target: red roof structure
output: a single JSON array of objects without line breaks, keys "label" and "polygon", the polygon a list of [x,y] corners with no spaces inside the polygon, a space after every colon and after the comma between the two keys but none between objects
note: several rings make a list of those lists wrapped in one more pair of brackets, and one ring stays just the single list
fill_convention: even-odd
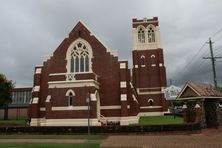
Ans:
[{"label": "red roof structure", "polygon": [[181,91],[177,97],[178,100],[194,99],[197,98],[222,98],[222,93],[219,91],[214,87],[211,84],[199,83],[188,81]]}]

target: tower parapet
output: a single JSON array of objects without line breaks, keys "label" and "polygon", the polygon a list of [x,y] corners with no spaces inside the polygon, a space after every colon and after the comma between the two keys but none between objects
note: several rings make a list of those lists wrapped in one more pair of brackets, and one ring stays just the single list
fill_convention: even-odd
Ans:
[{"label": "tower parapet", "polygon": [[133,50],[141,50],[154,49],[161,48],[160,34],[159,27],[158,17],[154,17],[151,19],[144,18],[142,19],[135,19],[135,17],[132,21],[133,43]]}]

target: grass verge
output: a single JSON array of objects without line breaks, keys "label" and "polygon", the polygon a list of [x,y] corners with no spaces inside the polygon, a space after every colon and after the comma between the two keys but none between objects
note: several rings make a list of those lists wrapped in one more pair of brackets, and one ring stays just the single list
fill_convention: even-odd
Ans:
[{"label": "grass verge", "polygon": [[141,125],[156,125],[171,124],[181,124],[183,123],[183,119],[182,117],[174,116],[176,117],[172,116],[148,116],[144,117],[140,117],[139,122],[138,124]]},{"label": "grass verge", "polygon": [[26,120],[22,119],[17,120],[11,119],[5,120],[1,119],[0,122],[0,126],[4,126],[5,124],[5,126],[9,125],[14,126],[27,126],[27,124]]},{"label": "grass verge", "polygon": [[0,139],[79,139],[94,140],[103,140],[107,138],[107,136],[101,135],[90,135],[92,136],[84,135],[0,135]]},{"label": "grass verge", "polygon": [[78,143],[0,143],[0,147],[3,148],[87,148],[85,147],[89,146],[91,148],[98,148],[100,147],[99,144],[91,143],[89,143],[89,145],[86,144],[88,143],[80,143],[82,144]]}]

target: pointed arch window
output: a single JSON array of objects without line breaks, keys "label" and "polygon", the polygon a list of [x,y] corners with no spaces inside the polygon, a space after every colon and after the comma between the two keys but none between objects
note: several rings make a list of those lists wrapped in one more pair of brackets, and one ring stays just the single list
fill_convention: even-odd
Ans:
[{"label": "pointed arch window", "polygon": [[148,42],[150,43],[155,42],[155,33],[153,28],[151,27],[149,27],[148,30]]},{"label": "pointed arch window", "polygon": [[71,59],[70,63],[71,61],[71,67],[70,71],[73,72],[74,72],[75,66],[74,68],[75,64],[74,66],[75,61],[74,63],[74,57],[72,55]]},{"label": "pointed arch window", "polygon": [[76,43],[73,47],[71,51],[70,68],[70,72],[74,73],[77,72],[89,72],[89,61],[90,63],[89,56],[89,50],[85,44],[80,41]]},{"label": "pointed arch window", "polygon": [[146,56],[142,55],[140,60],[141,64],[141,65],[145,65],[145,57]]},{"label": "pointed arch window", "polygon": [[84,68],[85,63],[83,62],[85,61],[83,56],[81,56],[80,61],[80,72],[84,72],[85,69]]},{"label": "pointed arch window", "polygon": [[89,71],[89,59],[88,55],[86,55],[85,60],[85,70],[88,71]]},{"label": "pointed arch window", "polygon": [[67,105],[69,106],[73,106],[74,104],[75,96],[75,92],[71,89],[69,89],[66,93],[65,95],[67,100]]},{"label": "pointed arch window", "polygon": [[143,28],[141,26],[138,31],[138,41],[141,43],[145,43],[145,33]]},{"label": "pointed arch window", "polygon": [[151,55],[150,60],[152,66],[154,66],[156,63],[156,59],[155,55]]},{"label": "pointed arch window", "polygon": [[149,99],[148,101],[148,105],[151,106],[155,105],[154,104],[154,100],[153,99]]},{"label": "pointed arch window", "polygon": [[68,106],[72,106],[73,105],[73,101],[74,97],[71,91],[68,96]]}]

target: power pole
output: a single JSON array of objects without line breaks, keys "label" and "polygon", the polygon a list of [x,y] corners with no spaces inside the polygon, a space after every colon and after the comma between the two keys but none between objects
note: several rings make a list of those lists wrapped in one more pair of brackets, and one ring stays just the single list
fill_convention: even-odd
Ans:
[{"label": "power pole", "polygon": [[209,38],[209,42],[206,43],[208,43],[210,48],[210,52],[211,56],[209,57],[203,57],[203,59],[211,59],[212,67],[213,75],[213,79],[215,88],[217,88],[217,81],[216,72],[215,63],[216,59],[221,58],[222,58],[222,57],[214,57],[214,55],[213,51],[211,38]]}]

